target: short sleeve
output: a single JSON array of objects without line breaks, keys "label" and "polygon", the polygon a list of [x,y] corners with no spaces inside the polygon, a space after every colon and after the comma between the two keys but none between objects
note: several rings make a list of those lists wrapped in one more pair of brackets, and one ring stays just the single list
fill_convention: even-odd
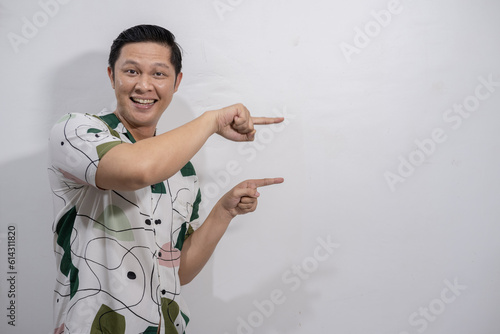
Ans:
[{"label": "short sleeve", "polygon": [[52,168],[58,171],[69,182],[79,184],[86,184],[95,186],[95,177],[99,161],[110,149],[122,142],[119,134],[96,116],[87,114],[82,114],[72,113],[64,116],[54,125],[50,133],[49,142],[49,155]]}]

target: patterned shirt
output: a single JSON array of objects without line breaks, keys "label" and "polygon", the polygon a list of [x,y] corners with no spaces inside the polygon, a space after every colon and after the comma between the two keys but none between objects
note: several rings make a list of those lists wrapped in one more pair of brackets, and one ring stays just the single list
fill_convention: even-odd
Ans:
[{"label": "patterned shirt", "polygon": [[104,111],[97,115],[83,114],[67,114],[56,123],[50,134],[49,149],[50,154],[49,179],[53,195],[55,218],[53,225],[54,243],[57,271],[54,299],[54,321],[55,333],[157,333],[160,322],[160,333],[184,333],[190,315],[182,298],[178,273],[181,251],[184,241],[199,225],[198,210],[201,198],[197,176],[191,163],[186,164],[180,171],[166,181],[135,191],[102,190],[96,187],[95,176],[100,159],[113,147],[123,142],[134,143],[134,139],[114,113]]}]

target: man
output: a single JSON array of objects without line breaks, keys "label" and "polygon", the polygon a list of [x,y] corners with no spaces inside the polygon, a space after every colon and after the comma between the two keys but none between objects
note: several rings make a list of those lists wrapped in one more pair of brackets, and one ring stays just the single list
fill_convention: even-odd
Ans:
[{"label": "man", "polygon": [[50,137],[50,157],[49,178],[54,196],[54,247],[58,269],[54,300],[56,333],[183,333],[189,320],[189,314],[180,294],[180,286],[189,282],[198,274],[210,257],[232,218],[255,210],[259,194],[256,188],[283,182],[282,178],[247,180],[234,187],[218,201],[201,226],[198,211],[201,198],[200,189],[194,168],[189,161],[214,132],[232,141],[250,141],[255,137],[254,124],[280,123],[284,118],[251,117],[247,109],[239,104],[208,112],[181,127],[156,136],[156,126],[162,114],[170,103],[182,80],[181,53],[172,33],[158,26],[140,25],[122,32],[112,44],[109,60],[108,74],[117,99],[117,109],[113,112],[104,112],[98,115],[67,114],[53,127]]}]

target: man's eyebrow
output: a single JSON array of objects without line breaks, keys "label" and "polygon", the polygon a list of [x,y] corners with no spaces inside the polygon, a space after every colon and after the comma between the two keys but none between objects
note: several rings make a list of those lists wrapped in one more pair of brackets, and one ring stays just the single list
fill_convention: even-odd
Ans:
[{"label": "man's eyebrow", "polygon": [[[127,59],[123,64],[124,65],[132,65],[139,66],[139,63],[136,61],[131,59]],[[163,67],[169,69],[170,69],[170,66],[165,63],[159,62],[155,62],[157,63],[153,63],[153,66]]]},{"label": "man's eyebrow", "polygon": [[169,66],[165,63],[158,62],[153,64],[155,66],[164,67],[168,69],[171,67]]},{"label": "man's eyebrow", "polygon": [[139,65],[139,63],[133,60],[129,59],[127,59],[123,64],[123,65],[127,65],[131,64],[132,65],[137,65],[135,66]]}]

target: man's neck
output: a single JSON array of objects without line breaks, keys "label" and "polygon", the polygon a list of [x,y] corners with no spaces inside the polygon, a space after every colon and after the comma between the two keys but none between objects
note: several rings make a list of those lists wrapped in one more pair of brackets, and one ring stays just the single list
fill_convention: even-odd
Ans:
[{"label": "man's neck", "polygon": [[117,111],[114,112],[114,113],[127,130],[132,136],[135,141],[139,141],[145,139],[150,138],[154,136],[156,132],[156,126],[146,127],[137,127],[133,126],[126,121],[126,120],[121,117]]}]

